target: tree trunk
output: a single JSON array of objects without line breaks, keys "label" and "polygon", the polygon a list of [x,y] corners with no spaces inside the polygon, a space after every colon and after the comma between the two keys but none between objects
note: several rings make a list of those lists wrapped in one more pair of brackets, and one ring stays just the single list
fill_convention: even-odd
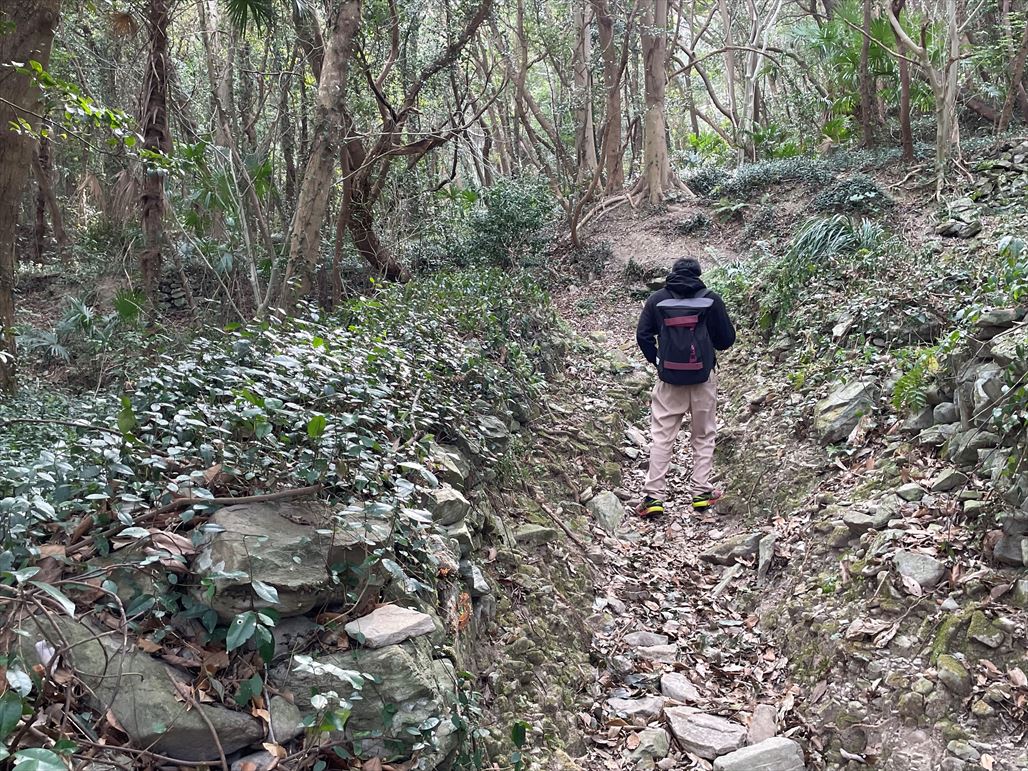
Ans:
[{"label": "tree trunk", "polygon": [[[284,280],[283,296],[288,304],[311,291],[320,255],[320,230],[324,221],[345,123],[346,86],[354,38],[360,23],[361,0],[340,0],[329,16],[325,53],[316,100],[312,144],[301,185],[289,237],[289,255]],[[289,284],[295,276],[296,286]]]},{"label": "tree trunk", "polygon": [[[39,236],[45,236],[45,215],[48,210],[56,245],[58,260],[62,259],[65,246],[68,241],[63,220],[63,215],[55,195],[53,183],[53,166],[50,140],[43,136],[39,143],[39,150],[34,160],[34,171],[37,182],[37,247],[39,244]],[[42,262],[42,251],[37,255],[38,261]]]},{"label": "tree trunk", "polygon": [[[0,347],[0,390],[11,392],[15,387],[15,312],[14,289],[17,259],[15,244],[16,227],[21,200],[30,171],[36,141],[32,136],[11,130],[11,122],[24,119],[34,131],[39,125],[39,94],[33,79],[8,67],[0,67],[0,161]],[[60,0],[37,0],[29,3],[5,3],[4,30],[0,37],[0,63],[35,60],[47,68],[55,30],[60,18]]]},{"label": "tree trunk", "polygon": [[960,155],[960,137],[957,110],[957,99],[959,91],[958,79],[960,55],[960,25],[957,0],[945,0],[947,32],[946,36],[945,65],[940,77],[941,85],[940,93],[936,93],[937,130],[935,167],[936,175],[936,197],[941,199],[943,188],[951,159]]},{"label": "tree trunk", "polygon": [[863,0],[863,31],[859,65],[861,122],[863,137],[863,147],[868,148],[873,147],[873,104],[874,96],[869,62],[872,13],[871,0]]},{"label": "tree trunk", "polygon": [[[157,154],[171,153],[171,141],[167,107],[168,89],[168,28],[170,17],[167,0],[148,0],[148,19],[150,39],[150,49],[144,78],[142,128],[144,150]],[[140,258],[140,268],[143,289],[149,301],[156,307],[158,297],[158,283],[161,271],[164,234],[163,222],[165,210],[164,171],[149,164],[145,169],[141,200],[141,223],[144,245]]]},{"label": "tree trunk", "polygon": [[614,20],[609,9],[608,0],[591,0],[596,16],[603,64],[606,99],[604,120],[606,124],[604,128],[607,138],[603,161],[606,180],[604,191],[608,194],[621,191],[624,186],[624,175],[622,150],[621,99],[620,91],[621,71],[619,56],[614,40]]},{"label": "tree trunk", "polygon": [[647,9],[642,34],[642,44],[644,64],[645,108],[643,131],[643,151],[644,161],[641,178],[635,192],[645,195],[650,204],[655,206],[661,203],[666,192],[677,185],[670,164],[667,137],[666,112],[666,61],[668,6],[667,0],[653,0]]},{"label": "tree trunk", "polygon": [[591,177],[598,165],[596,152],[593,119],[590,61],[591,47],[591,36],[588,0],[580,0],[574,11],[576,34],[576,46],[573,64],[574,72],[577,180],[580,185]]},{"label": "tree trunk", "polygon": [[[899,118],[903,161],[910,162],[914,160],[913,137],[911,123],[911,84],[910,65],[906,58],[908,52],[901,39],[897,38],[898,52],[903,55],[899,58],[900,93]],[[898,25],[906,0],[892,0],[892,13]]]},{"label": "tree trunk", "polygon": [[1028,57],[1028,23],[1025,24],[1020,43],[1012,59],[1010,70],[1010,79],[1008,83],[1008,88],[997,126],[997,132],[1001,133],[1007,129],[1012,118],[1015,101],[1017,100],[1020,86],[1024,72],[1026,57]]},{"label": "tree trunk", "polygon": [[[736,92],[737,71],[736,62],[736,53],[733,42],[732,29],[732,16],[728,8],[726,0],[718,0],[718,6],[724,32],[724,46],[725,76],[728,94],[728,109],[730,113],[730,119],[737,134],[739,127],[739,116]],[[736,136],[736,144],[748,142],[747,138]]]}]

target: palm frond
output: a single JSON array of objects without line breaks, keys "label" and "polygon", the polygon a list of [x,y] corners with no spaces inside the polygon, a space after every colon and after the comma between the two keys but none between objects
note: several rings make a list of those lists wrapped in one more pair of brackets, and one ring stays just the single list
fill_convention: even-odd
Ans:
[{"label": "palm frond", "polygon": [[[252,22],[256,27],[261,28],[268,26],[274,21],[276,14],[276,0],[225,0],[225,4],[228,15],[234,26],[240,31],[245,31],[248,25]],[[295,4],[298,8],[302,7],[302,3],[296,0]]]}]

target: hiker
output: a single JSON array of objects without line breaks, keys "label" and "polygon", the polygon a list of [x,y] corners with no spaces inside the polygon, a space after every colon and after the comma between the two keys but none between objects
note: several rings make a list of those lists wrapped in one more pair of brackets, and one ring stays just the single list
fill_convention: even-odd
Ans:
[{"label": "hiker", "polygon": [[700,263],[695,258],[684,258],[676,261],[663,289],[652,294],[645,303],[637,328],[637,342],[645,358],[657,367],[658,380],[651,394],[651,445],[647,477],[643,489],[644,499],[636,511],[643,518],[663,514],[667,473],[676,439],[685,415],[690,414],[693,463],[691,482],[693,508],[701,511],[712,506],[724,495],[711,484],[716,431],[716,393],[717,389],[716,350],[725,350],[735,343],[736,335],[722,298],[707,288],[702,280]]}]

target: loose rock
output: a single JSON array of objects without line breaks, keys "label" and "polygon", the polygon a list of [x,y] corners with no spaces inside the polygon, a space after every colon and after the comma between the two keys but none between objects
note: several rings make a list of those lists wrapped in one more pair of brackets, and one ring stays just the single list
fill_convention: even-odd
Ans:
[{"label": "loose rock", "polygon": [[893,556],[893,562],[900,575],[913,579],[924,589],[932,589],[942,580],[946,572],[945,564],[930,556],[918,552],[900,551]]},{"label": "loose rock", "polygon": [[829,444],[845,440],[863,415],[871,411],[874,404],[874,388],[869,382],[857,381],[843,386],[815,405],[815,430],[823,443]]},{"label": "loose rock", "polygon": [[642,647],[663,646],[668,645],[669,641],[668,636],[647,631],[637,631],[625,635],[623,639],[626,644],[635,647]]},{"label": "loose rock", "polygon": [[607,702],[608,706],[615,712],[626,717],[631,722],[637,724],[645,724],[659,716],[664,708],[664,697],[650,696],[634,699],[610,698]]},{"label": "loose rock", "polygon": [[687,708],[677,707],[667,709],[665,713],[669,720],[672,732],[680,744],[685,750],[705,759],[711,760],[741,747],[745,741],[746,729],[738,724],[717,716],[692,711]]},{"label": "loose rock", "polygon": [[755,745],[773,737],[777,734],[777,709],[771,704],[758,704],[754,709],[750,722],[747,734],[747,744]]},{"label": "loose rock", "polygon": [[663,695],[678,702],[685,703],[695,703],[700,701],[701,695],[692,682],[685,675],[675,672],[663,674],[660,681],[661,691]]},{"label": "loose rock", "polygon": [[757,554],[763,533],[751,533],[730,537],[718,542],[712,547],[700,555],[701,559],[708,562],[724,565],[728,565],[738,561],[752,560]]},{"label": "loose rock", "polygon": [[379,648],[400,643],[412,638],[435,632],[435,623],[432,617],[424,613],[394,605],[385,605],[376,609],[371,613],[348,623],[344,627],[347,634],[368,648]]},{"label": "loose rock", "polygon": [[782,737],[774,737],[754,745],[740,749],[718,758],[714,762],[714,771],[805,771],[805,765],[802,749],[795,741]]},{"label": "loose rock", "polygon": [[607,532],[613,534],[624,519],[625,512],[623,502],[611,491],[602,491],[585,503],[586,507],[593,515],[601,527]]}]

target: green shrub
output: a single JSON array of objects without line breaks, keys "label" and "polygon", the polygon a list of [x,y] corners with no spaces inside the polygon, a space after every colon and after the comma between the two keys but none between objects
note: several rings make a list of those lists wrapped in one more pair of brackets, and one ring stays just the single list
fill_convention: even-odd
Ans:
[{"label": "green shrub", "polygon": [[470,221],[471,235],[468,246],[469,259],[489,265],[516,266],[538,266],[552,237],[549,230],[556,213],[556,204],[545,182],[537,179],[521,178],[501,181],[485,192],[483,198],[483,207],[475,212]]},{"label": "green shrub", "polygon": [[873,178],[864,175],[856,175],[849,178],[837,181],[822,191],[813,199],[812,206],[817,211],[836,213],[874,215],[892,207],[896,204],[891,197],[880,188]]},{"label": "green shrub", "polygon": [[788,183],[796,183],[810,186],[830,184],[833,177],[826,163],[818,159],[798,157],[770,160],[741,166],[732,177],[721,184],[714,192],[718,195],[748,200],[776,185]]},{"label": "green shrub", "polygon": [[720,166],[706,165],[686,175],[684,181],[688,188],[701,198],[709,198],[715,195],[719,188],[731,178],[730,173]]}]

